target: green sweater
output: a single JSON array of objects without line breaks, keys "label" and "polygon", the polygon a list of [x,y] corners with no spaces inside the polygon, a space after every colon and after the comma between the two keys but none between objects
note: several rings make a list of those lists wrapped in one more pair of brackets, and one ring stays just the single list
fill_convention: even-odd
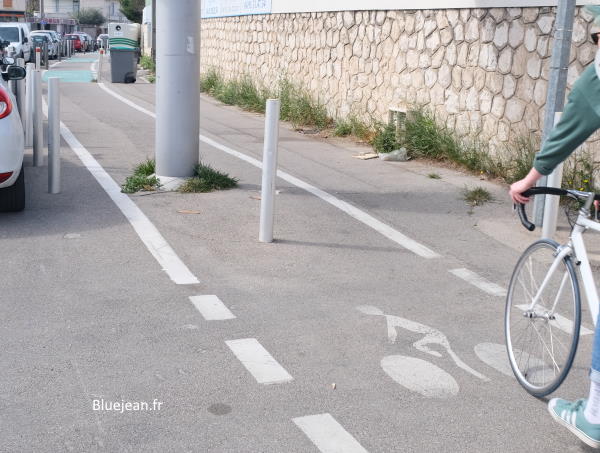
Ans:
[{"label": "green sweater", "polygon": [[534,162],[534,168],[543,175],[549,175],[558,164],[562,162],[595,131],[600,128],[600,83],[593,63],[587,67],[573,86],[560,121],[552,130],[542,149],[536,156]]}]

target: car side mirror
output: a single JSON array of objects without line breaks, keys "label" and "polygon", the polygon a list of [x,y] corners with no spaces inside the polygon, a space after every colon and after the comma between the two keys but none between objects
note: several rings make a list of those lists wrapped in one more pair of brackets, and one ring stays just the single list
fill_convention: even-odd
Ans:
[{"label": "car side mirror", "polygon": [[6,71],[2,73],[2,77],[7,81],[12,80],[21,80],[25,78],[26,76],[26,69],[19,66],[9,66]]},{"label": "car side mirror", "polygon": [[10,57],[4,57],[2,60],[2,64],[5,65],[14,65],[15,63],[15,59]]},{"label": "car side mirror", "polygon": [[29,39],[26,37],[24,37],[23,40],[23,44],[25,44],[29,42]]}]

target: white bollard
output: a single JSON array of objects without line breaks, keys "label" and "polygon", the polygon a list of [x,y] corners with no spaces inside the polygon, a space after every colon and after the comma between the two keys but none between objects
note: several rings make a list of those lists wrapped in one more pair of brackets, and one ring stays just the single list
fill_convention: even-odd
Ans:
[{"label": "white bollard", "polygon": [[280,101],[277,99],[267,99],[266,109],[263,158],[261,199],[260,222],[259,241],[269,243],[273,241],[274,206],[275,184],[277,169],[278,133],[280,109]]},{"label": "white bollard", "polygon": [[[556,231],[559,205],[560,198],[556,196],[545,195],[543,223],[541,238],[553,239]],[[546,187],[555,187],[560,188],[561,186],[563,170],[563,163],[560,163],[555,169],[547,178]],[[562,112],[555,112],[554,125],[556,125],[560,120]]]},{"label": "white bollard", "polygon": [[36,70],[40,70],[41,68],[41,47],[36,47],[35,50],[35,68]]},{"label": "white bollard", "polygon": [[[25,107],[25,93],[26,95],[25,86],[26,82],[25,79],[16,81],[17,94],[16,98],[17,102],[17,106],[23,124],[24,123],[26,114]],[[17,58],[17,65],[21,67],[25,68],[25,60],[22,58]]]},{"label": "white bollard", "polygon": [[100,49],[99,54],[98,68],[97,77],[97,82],[100,83],[101,83],[101,77],[103,66],[104,49]]},{"label": "white bollard", "polygon": [[33,166],[43,166],[43,123],[42,100],[42,79],[40,70],[35,70],[33,73],[33,81],[34,79],[33,88]]},{"label": "white bollard", "polygon": [[33,84],[34,63],[26,63],[26,82],[25,105],[25,145],[28,147],[32,147],[33,143],[33,93]]},{"label": "white bollard", "polygon": [[48,78],[48,192],[52,194],[59,194],[61,189],[60,179],[61,175],[60,156],[61,145],[60,138],[60,78],[54,77]]}]

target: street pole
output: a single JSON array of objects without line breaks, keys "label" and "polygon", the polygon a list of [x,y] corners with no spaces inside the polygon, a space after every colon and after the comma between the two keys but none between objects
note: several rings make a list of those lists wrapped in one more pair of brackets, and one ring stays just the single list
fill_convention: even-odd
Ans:
[{"label": "street pole", "polygon": [[[576,0],[563,0],[558,2],[556,17],[553,50],[550,65],[550,69],[542,138],[542,147],[554,126],[555,113],[563,111],[564,106],[571,41]],[[534,199],[534,223],[539,226],[543,223],[545,199],[544,195],[536,195]],[[546,186],[548,177],[542,177],[538,182],[537,186]]]},{"label": "street pole", "polygon": [[44,21],[45,13],[45,9],[44,0],[40,0],[40,29],[44,30],[45,28]]},{"label": "street pole", "polygon": [[56,194],[60,193],[61,185],[60,181],[61,177],[60,172],[60,144],[60,78],[54,77],[48,78],[48,192],[52,194]]},{"label": "street pole", "polygon": [[156,83],[156,174],[165,188],[177,188],[168,184],[178,185],[180,178],[191,177],[199,160],[199,76],[200,70],[199,51],[199,2],[195,0],[180,0],[175,8],[171,0],[157,0],[157,46]]},{"label": "street pole", "polygon": [[151,55],[152,59],[156,62],[156,0],[152,0],[152,44]]}]

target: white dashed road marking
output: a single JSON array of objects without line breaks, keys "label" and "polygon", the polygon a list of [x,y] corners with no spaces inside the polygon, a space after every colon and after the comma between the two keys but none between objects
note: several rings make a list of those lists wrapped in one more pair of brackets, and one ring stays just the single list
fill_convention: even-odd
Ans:
[{"label": "white dashed road marking", "polygon": [[203,295],[199,296],[192,296],[188,298],[207,321],[218,320],[227,320],[237,318],[233,314],[216,295]]},{"label": "white dashed road marking", "polygon": [[315,445],[322,453],[367,453],[367,450],[363,448],[357,440],[351,435],[329,414],[323,414],[294,418],[293,421]]},{"label": "white dashed road marking", "polygon": [[[324,191],[293,176],[280,170],[276,173],[278,177],[316,196],[378,232],[394,242],[421,257],[430,259],[440,257],[440,255],[423,245],[347,202],[343,201]],[[258,168],[262,168],[261,161],[234,150],[211,139],[203,135],[200,135],[200,140],[224,152],[240,159]],[[107,93],[124,103],[144,114],[156,118],[156,114],[136,104],[108,88],[102,82],[97,85]]]},{"label": "white dashed road marking", "polygon": [[460,268],[458,269],[449,270],[449,272],[474,286],[491,295],[499,297],[506,297],[507,291],[503,288],[496,284],[489,281],[475,273],[465,268]]},{"label": "white dashed road marking", "polygon": [[[177,284],[198,284],[198,280],[176,254],[155,226],[134,202],[126,194],[122,193],[120,187],[77,139],[67,127],[61,121],[60,126],[61,134],[64,139],[92,175],[125,216],[139,237],[173,282]],[[44,99],[43,106],[44,113],[47,117],[47,105]]]},{"label": "white dashed road marking", "polygon": [[251,373],[258,383],[265,384],[274,384],[288,382],[294,379],[269,353],[257,340],[253,338],[226,341],[227,345],[250,373]]}]

